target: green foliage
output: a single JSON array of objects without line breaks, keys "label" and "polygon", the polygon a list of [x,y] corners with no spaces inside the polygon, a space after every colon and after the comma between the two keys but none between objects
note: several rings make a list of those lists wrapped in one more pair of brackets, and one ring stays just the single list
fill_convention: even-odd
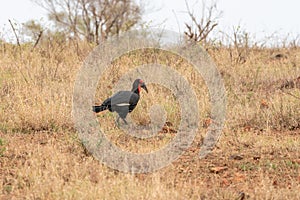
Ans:
[{"label": "green foliage", "polygon": [[1,158],[6,150],[5,145],[5,144],[4,140],[1,138],[0,139],[0,156]]},{"label": "green foliage", "polygon": [[257,166],[256,166],[252,163],[247,163],[249,162],[245,163],[244,163],[240,165],[240,169],[244,171],[249,171],[253,170],[257,168]]}]

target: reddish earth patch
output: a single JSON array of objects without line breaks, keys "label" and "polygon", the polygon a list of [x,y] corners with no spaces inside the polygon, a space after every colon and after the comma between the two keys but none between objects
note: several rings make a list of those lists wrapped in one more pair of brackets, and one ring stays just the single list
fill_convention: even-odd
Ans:
[{"label": "reddish earth patch", "polygon": [[[201,139],[198,137],[190,148],[177,160],[170,165],[152,174],[138,174],[134,176],[137,181],[150,187],[153,177],[159,177],[160,183],[166,187],[179,192],[185,197],[195,198],[201,196],[202,199],[218,199],[216,195],[226,193],[220,199],[227,199],[226,194],[228,193],[230,197],[238,197],[243,194],[245,198],[265,197],[264,194],[267,190],[290,191],[298,191],[300,183],[300,178],[299,174],[300,164],[299,146],[288,146],[276,147],[276,141],[281,144],[282,137],[289,141],[299,141],[299,133],[295,132],[287,133],[273,133],[265,134],[266,138],[273,137],[274,145],[266,142],[264,146],[254,147],[259,144],[244,145],[254,141],[245,141],[233,140],[233,136],[224,136],[213,152],[204,159],[198,159],[200,143]],[[25,173],[30,166],[34,170],[42,170],[40,176],[48,179],[46,184],[55,185],[57,180],[61,182],[62,187],[71,187],[73,183],[79,179],[86,180],[92,185],[103,185],[103,179],[112,181],[123,176],[123,173],[107,168],[87,154],[76,138],[76,134],[48,133],[22,134],[5,134],[1,133],[0,137],[4,142],[5,151],[3,153],[0,164],[1,189],[2,192],[1,199],[6,199],[28,195],[30,190],[36,189],[35,182],[40,180],[30,180],[34,177]],[[53,173],[58,177],[52,179],[46,175]],[[198,194],[197,188],[201,189],[203,192]],[[48,189],[43,189],[40,193],[45,193]],[[244,134],[251,134],[255,137],[254,133],[249,132]],[[52,169],[53,165],[57,168]]]}]

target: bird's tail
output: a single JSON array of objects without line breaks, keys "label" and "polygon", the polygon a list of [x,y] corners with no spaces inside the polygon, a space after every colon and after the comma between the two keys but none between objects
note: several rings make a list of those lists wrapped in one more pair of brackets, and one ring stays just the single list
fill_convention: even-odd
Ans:
[{"label": "bird's tail", "polygon": [[92,109],[93,107],[93,112],[98,113],[107,109],[108,107],[104,105],[100,105],[98,106],[93,106]]}]

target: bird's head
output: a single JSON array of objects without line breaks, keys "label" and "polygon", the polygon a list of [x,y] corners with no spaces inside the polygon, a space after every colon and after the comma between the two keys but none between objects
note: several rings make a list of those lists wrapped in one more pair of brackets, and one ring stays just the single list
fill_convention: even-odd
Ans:
[{"label": "bird's head", "polygon": [[148,90],[146,86],[146,85],[142,79],[136,79],[133,84],[132,91],[133,92],[137,93],[139,94],[141,90],[142,87],[148,94]]}]

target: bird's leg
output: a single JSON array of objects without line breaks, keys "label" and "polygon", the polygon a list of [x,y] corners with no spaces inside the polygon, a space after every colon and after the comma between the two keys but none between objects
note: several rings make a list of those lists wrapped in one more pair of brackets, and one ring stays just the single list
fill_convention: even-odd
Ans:
[{"label": "bird's leg", "polygon": [[120,125],[119,121],[120,117],[121,116],[118,116],[116,122],[118,128]]},{"label": "bird's leg", "polygon": [[128,124],[125,118],[122,118],[122,119],[127,126]]}]

